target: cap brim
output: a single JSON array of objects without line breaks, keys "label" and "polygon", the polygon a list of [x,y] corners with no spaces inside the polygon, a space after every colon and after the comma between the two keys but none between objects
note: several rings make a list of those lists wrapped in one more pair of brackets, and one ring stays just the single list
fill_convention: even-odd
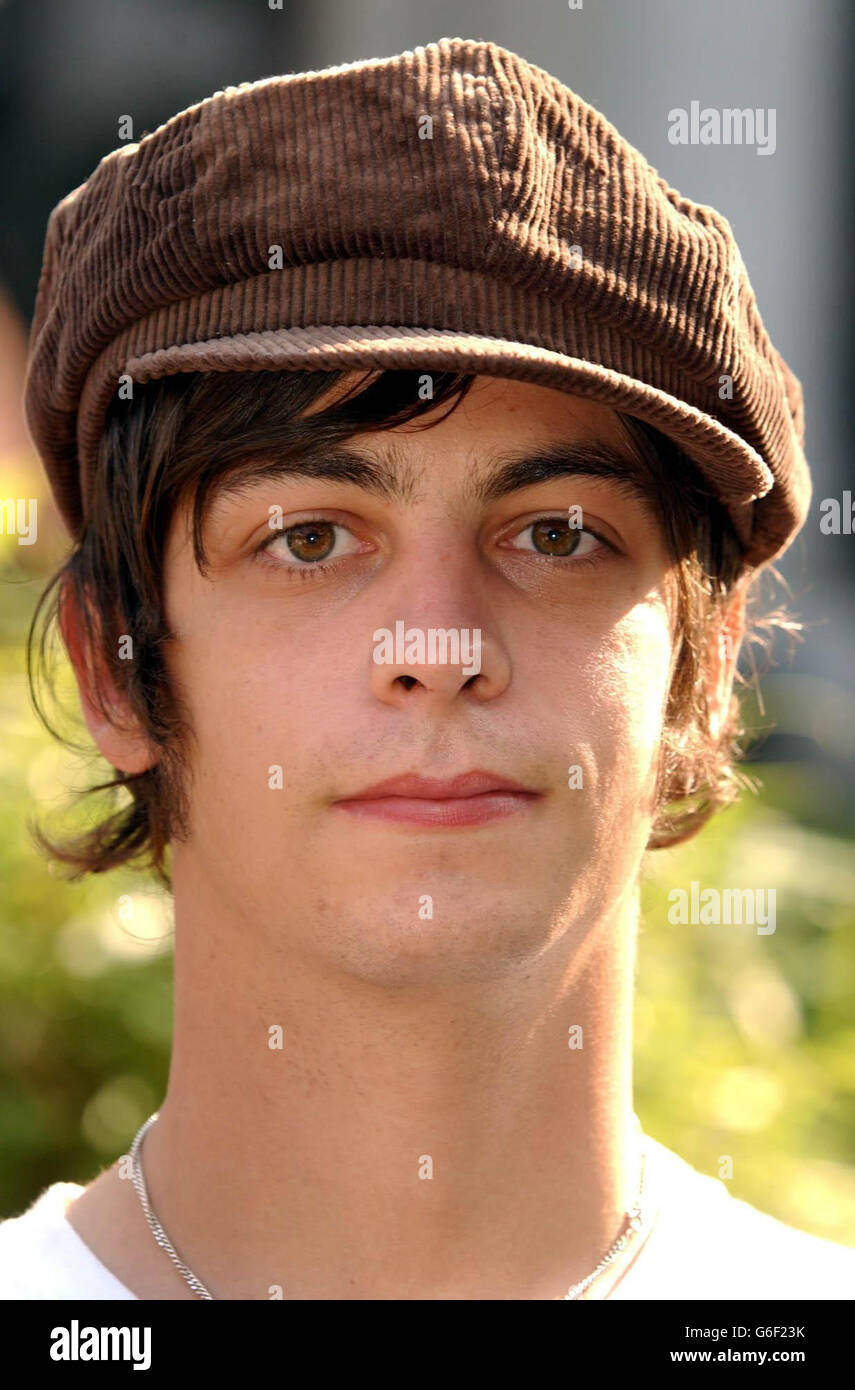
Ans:
[{"label": "cap brim", "polygon": [[702,410],[644,382],[595,363],[531,345],[485,336],[429,328],[355,325],[341,326],[324,325],[242,334],[171,346],[128,359],[124,370],[139,384],[182,372],[207,371],[414,369],[462,371],[527,381],[588,398],[644,420],[678,443],[712,485],[729,511],[741,540],[747,543],[751,533],[753,502],[771,489],[774,477],[760,455],[742,438]]}]

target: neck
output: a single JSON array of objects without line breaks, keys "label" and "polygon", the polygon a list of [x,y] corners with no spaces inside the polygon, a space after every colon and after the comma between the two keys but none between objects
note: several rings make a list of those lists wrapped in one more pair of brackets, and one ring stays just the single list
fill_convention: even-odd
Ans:
[{"label": "neck", "polygon": [[632,995],[636,905],[633,894],[598,922],[573,925],[538,957],[495,978],[454,985],[380,986],[301,955],[261,950],[243,926],[218,920],[215,902],[175,875],[176,936],[174,1046],[166,1098],[142,1148],[151,1205],[182,1257],[217,1298],[269,1298],[277,1285],[286,1299],[556,1298],[592,1271],[617,1235],[636,1192],[638,1151],[632,1104]]}]

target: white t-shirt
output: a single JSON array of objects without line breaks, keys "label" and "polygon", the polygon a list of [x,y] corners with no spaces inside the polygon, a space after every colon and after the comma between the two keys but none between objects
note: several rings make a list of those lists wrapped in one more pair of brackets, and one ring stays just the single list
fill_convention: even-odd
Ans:
[{"label": "white t-shirt", "polygon": [[[732,1196],[725,1182],[698,1173],[676,1154],[649,1138],[645,1189],[659,1213],[636,1258],[608,1296],[612,1300],[727,1299],[855,1299],[855,1250],[793,1229]],[[0,1300],[79,1299],[112,1300],[137,1298],[92,1252],[65,1217],[66,1205],[85,1189],[76,1183],[58,1182],[48,1187],[22,1215],[0,1222]]]}]

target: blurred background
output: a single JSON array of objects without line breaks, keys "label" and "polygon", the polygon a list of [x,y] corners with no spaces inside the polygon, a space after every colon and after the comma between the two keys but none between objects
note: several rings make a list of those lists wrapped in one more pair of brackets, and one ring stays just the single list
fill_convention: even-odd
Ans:
[{"label": "blurred background", "polygon": [[[580,10],[561,0],[431,0],[310,0],[48,0],[0,0],[0,496],[39,499],[38,544],[0,534],[0,1218],[19,1212],[53,1180],[86,1181],[121,1153],[165,1092],[170,1044],[172,923],[169,900],[152,882],[125,872],[74,885],[63,882],[34,850],[26,825],[35,816],[55,827],[75,788],[99,779],[98,760],[73,758],[45,733],[30,706],[23,642],[41,587],[68,549],[19,409],[28,334],[49,212],[119,142],[119,117],[131,115],[136,139],[219,88],[243,81],[396,53],[448,36],[491,39],[549,70],[604,113],[675,189],[721,210],[733,226],[771,338],[802,381],[815,492],[810,518],[779,569],[807,633],[788,662],[785,648],[746,699],[753,733],[748,770],[758,786],[687,845],[648,856],[643,889],[636,1036],[636,1104],[645,1129],[703,1171],[717,1176],[722,1156],[732,1158],[731,1192],[795,1226],[855,1246],[855,680],[853,676],[855,536],[821,534],[819,503],[853,487],[853,191],[851,71],[855,12],[841,0],[584,0]],[[777,931],[760,937],[749,928],[669,925],[668,889],[696,879],[703,886],[776,888]],[[669,110],[702,106],[776,109],[776,152],[760,157],[752,146],[676,146],[668,143]],[[59,686],[73,705],[74,690],[66,667]]]}]

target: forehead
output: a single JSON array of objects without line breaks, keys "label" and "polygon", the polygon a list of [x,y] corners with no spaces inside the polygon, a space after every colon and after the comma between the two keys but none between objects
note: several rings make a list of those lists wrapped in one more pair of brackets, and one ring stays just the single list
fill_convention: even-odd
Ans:
[{"label": "forehead", "polygon": [[[509,430],[524,439],[547,434],[563,435],[569,438],[596,438],[634,452],[634,446],[617,413],[609,407],[583,397],[529,382],[508,378],[478,375],[467,393],[446,419],[435,425],[436,430],[448,428],[446,432],[482,438],[490,446]],[[366,378],[364,373],[353,372],[347,374],[313,402],[303,414],[305,419],[324,410]],[[361,439],[373,439],[382,434],[408,435],[434,419],[433,412],[426,412],[416,422],[373,434],[360,434]],[[446,412],[447,406],[436,410],[436,422]],[[431,429],[423,436],[427,441],[433,433]]]},{"label": "forehead", "polygon": [[[564,463],[566,472],[583,472],[586,462],[592,462],[592,475],[625,483],[627,492],[645,501],[651,496],[646,462],[619,415],[611,408],[575,395],[515,379],[477,375],[464,396],[450,410],[447,402],[391,429],[361,430],[346,441],[347,452],[381,461],[386,483],[382,489],[389,499],[413,503],[423,492],[419,485],[429,478],[440,491],[445,483],[484,504],[514,488],[540,479],[535,461],[544,458],[542,477],[559,476]],[[305,420],[331,407],[348,391],[366,383],[366,373],[353,372],[340,380],[301,414]],[[524,466],[514,470],[509,465],[525,460]]]}]

